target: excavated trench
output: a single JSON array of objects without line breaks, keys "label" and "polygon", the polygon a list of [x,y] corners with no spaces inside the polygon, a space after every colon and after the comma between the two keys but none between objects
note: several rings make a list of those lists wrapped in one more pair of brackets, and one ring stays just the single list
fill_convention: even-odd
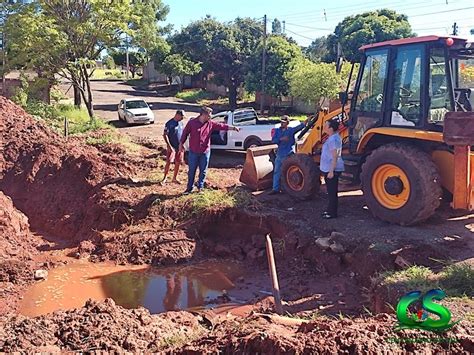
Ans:
[{"label": "excavated trench", "polygon": [[[314,236],[297,235],[292,226],[273,216],[262,216],[239,210],[229,210],[195,222],[189,229],[173,233],[197,244],[192,252],[185,251],[185,256],[172,265],[165,255],[162,260],[150,257],[154,265],[136,266],[115,265],[108,262],[91,263],[85,259],[68,259],[67,264],[51,270],[47,280],[34,284],[28,288],[19,306],[20,314],[35,316],[49,313],[59,309],[70,309],[80,307],[90,298],[95,300],[114,299],[116,304],[129,308],[145,307],[152,313],[159,313],[164,311],[239,306],[246,304],[255,304],[271,295],[272,288],[265,247],[265,237],[268,233],[272,238],[282,296],[286,312],[295,313],[316,311],[323,314],[360,314],[364,306],[371,308],[370,295],[363,293],[364,282],[371,275],[362,275],[350,266],[347,253],[326,250],[316,243]],[[147,253],[154,254],[154,250],[141,243],[139,249],[128,249],[129,254],[141,254],[143,259],[147,259]],[[179,246],[183,243],[181,239],[175,239]]]}]

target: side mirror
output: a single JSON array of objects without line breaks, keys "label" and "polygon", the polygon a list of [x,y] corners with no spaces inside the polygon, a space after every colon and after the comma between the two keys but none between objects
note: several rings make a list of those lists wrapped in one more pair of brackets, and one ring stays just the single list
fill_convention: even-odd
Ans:
[{"label": "side mirror", "polygon": [[339,92],[339,99],[342,105],[345,105],[346,104],[348,100],[348,96],[347,92]]}]

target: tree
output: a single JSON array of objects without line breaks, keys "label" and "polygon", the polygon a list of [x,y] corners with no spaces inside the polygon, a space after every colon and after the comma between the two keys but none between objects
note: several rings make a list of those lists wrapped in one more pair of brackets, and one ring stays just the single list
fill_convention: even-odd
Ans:
[{"label": "tree", "polygon": [[349,70],[349,66],[345,66],[345,70],[340,74],[336,73],[335,64],[325,63],[315,63],[307,59],[302,59],[294,69],[288,76],[290,85],[290,93],[294,96],[315,104],[319,102],[321,98],[325,98],[332,99],[336,97],[338,92],[345,90]]},{"label": "tree", "polygon": [[[129,52],[129,69],[132,75],[132,78],[134,78],[139,68],[142,68],[147,63],[148,59],[144,51],[137,51],[135,52]],[[126,65],[126,52],[122,50],[120,51],[111,51],[110,55],[115,63],[116,64],[122,66]]]},{"label": "tree", "polygon": [[116,68],[116,64],[112,56],[110,55],[108,55],[104,57],[102,61],[107,69],[114,69]]},{"label": "tree", "polygon": [[[289,88],[287,77],[288,73],[292,71],[298,62],[302,60],[303,56],[302,52],[299,46],[289,42],[285,37],[273,35],[267,39],[267,53],[265,77],[265,92],[275,97],[288,94]],[[246,77],[246,87],[248,91],[253,92],[261,90],[262,66],[262,57],[263,47],[261,44],[254,54],[249,58],[248,67],[248,73]]]},{"label": "tree", "polygon": [[[90,78],[94,70],[95,61],[103,50],[119,46],[125,33],[137,44],[142,40],[146,48],[153,48],[152,42],[152,36],[150,28],[157,29],[156,19],[157,14],[160,10],[161,1],[156,0],[144,2],[88,0],[39,0],[38,2],[10,17],[14,40],[11,44],[17,58],[16,65],[34,69],[52,76],[56,74],[71,81],[75,91],[75,105],[80,104],[80,97],[84,101],[90,117],[93,118],[93,101]],[[141,14],[143,4],[150,5],[148,14]],[[143,27],[147,29],[145,36]],[[139,23],[143,28],[138,28]],[[159,36],[157,31],[154,36]]]},{"label": "tree", "polygon": [[216,84],[226,86],[229,91],[229,105],[234,109],[237,104],[237,89],[244,81],[246,65],[249,57],[256,51],[262,36],[261,24],[252,19],[246,18],[239,18],[229,23],[221,23],[209,17],[193,22],[184,28],[172,38],[172,53],[183,53],[187,59],[195,63],[201,63],[202,71],[205,75],[212,74],[212,79]]},{"label": "tree", "polygon": [[282,34],[282,25],[280,21],[276,18],[275,18],[272,23],[272,34],[274,34],[278,35]]},{"label": "tree", "polygon": [[306,57],[315,63],[322,62],[326,61],[329,53],[328,48],[327,38],[328,37],[324,36],[322,37],[316,38],[304,51]]},{"label": "tree", "polygon": [[163,73],[170,77],[179,76],[181,80],[180,81],[180,85],[182,85],[183,79],[182,77],[186,75],[195,75],[201,71],[201,66],[199,63],[195,63],[185,58],[179,54],[173,54],[166,57],[161,66]]},{"label": "tree", "polygon": [[389,40],[410,37],[414,35],[412,31],[406,15],[399,14],[392,10],[382,9],[347,17],[337,25],[333,34],[329,35],[328,40],[329,61],[335,61],[337,54],[337,42],[341,44],[345,59],[356,62],[360,61],[361,55],[359,49],[362,45]]}]

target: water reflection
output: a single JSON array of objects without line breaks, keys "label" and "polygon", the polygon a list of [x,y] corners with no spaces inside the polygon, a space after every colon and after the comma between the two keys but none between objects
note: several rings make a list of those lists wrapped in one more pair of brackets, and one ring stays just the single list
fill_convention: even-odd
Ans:
[{"label": "water reflection", "polygon": [[185,309],[207,305],[218,297],[223,295],[223,290],[231,290],[234,286],[234,281],[240,276],[239,265],[235,263],[209,262],[188,266],[168,268],[160,268],[128,267],[105,264],[93,264],[81,261],[74,261],[67,265],[51,270],[48,279],[31,286],[27,291],[20,305],[20,313],[29,316],[35,316],[49,313],[60,309],[65,310],[83,306],[87,299],[103,300],[110,297],[118,304],[126,308],[135,308],[142,306],[149,309],[151,313],[159,313],[164,311]]},{"label": "water reflection", "polygon": [[127,308],[135,308],[142,306],[149,309],[151,313],[157,313],[165,311],[191,308],[201,306],[223,294],[223,290],[228,290],[234,287],[233,280],[239,276],[237,269],[233,264],[207,263],[188,267],[168,269],[139,271],[123,271],[101,277],[101,282],[105,295],[114,299],[117,304]]}]

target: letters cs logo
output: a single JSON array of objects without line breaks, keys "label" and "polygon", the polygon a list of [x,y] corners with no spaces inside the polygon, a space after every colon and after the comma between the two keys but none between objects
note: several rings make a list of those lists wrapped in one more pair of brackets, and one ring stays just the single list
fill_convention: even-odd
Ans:
[{"label": "letters cs logo", "polygon": [[[420,329],[438,332],[443,332],[455,325],[457,322],[450,323],[451,317],[450,311],[445,307],[432,301],[436,300],[439,301],[446,297],[445,292],[439,289],[434,289],[429,291],[424,295],[419,291],[414,291],[407,294],[399,300],[396,311],[398,323],[395,327],[396,330],[407,329]],[[421,300],[422,306],[415,314],[409,312],[410,305],[419,300]],[[434,319],[429,317],[429,313],[437,315],[440,319]]]}]

